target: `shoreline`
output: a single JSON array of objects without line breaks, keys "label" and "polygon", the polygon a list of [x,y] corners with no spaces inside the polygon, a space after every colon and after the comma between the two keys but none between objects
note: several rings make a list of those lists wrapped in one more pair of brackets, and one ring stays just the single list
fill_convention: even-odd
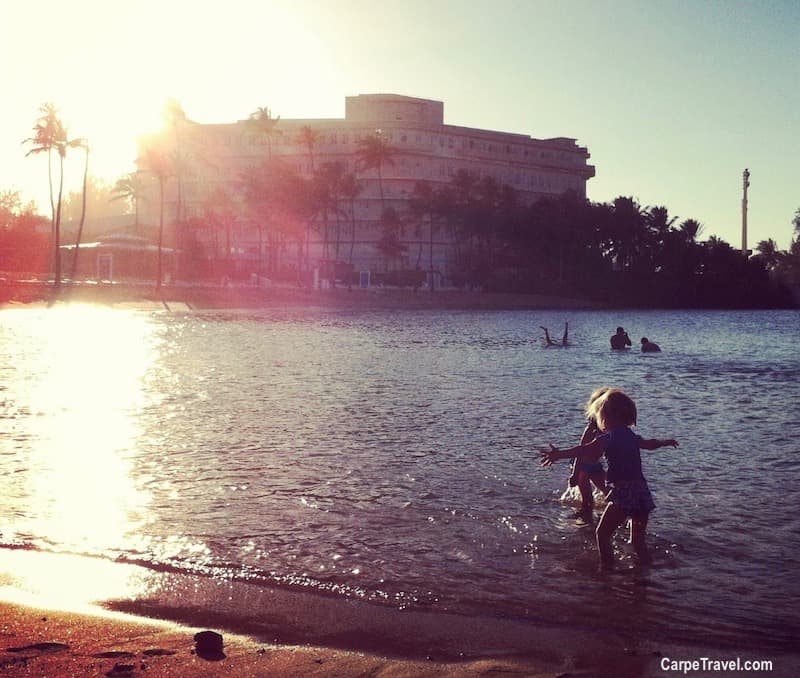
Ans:
[{"label": "shoreline", "polygon": [[166,309],[195,310],[273,309],[302,307],[337,310],[532,310],[540,309],[601,310],[608,306],[590,300],[544,295],[466,291],[447,289],[434,292],[404,288],[345,288],[313,289],[294,286],[277,286],[261,287],[250,285],[215,286],[211,285],[165,285],[157,292],[151,284],[65,284],[55,297],[51,286],[38,282],[4,281],[0,286],[0,308],[59,303],[95,303],[115,307],[148,306]]},{"label": "shoreline", "polygon": [[[800,662],[796,656],[762,650],[673,643],[614,632],[595,623],[588,625],[545,625],[513,619],[456,615],[448,612],[402,610],[364,602],[165,572],[90,557],[0,548],[0,673],[11,676],[69,675],[232,676],[277,675],[358,676],[535,676],[549,678],[566,675],[604,676],[667,676],[661,668],[664,657],[685,660],[705,657],[723,660],[773,660],[772,676],[795,676]],[[193,635],[200,630],[222,633],[224,658],[198,656]],[[119,586],[123,579],[144,588],[136,593]],[[229,615],[235,611],[239,623],[232,625]]]},{"label": "shoreline", "polygon": [[[570,669],[592,669],[594,675],[638,675],[650,658],[626,653],[619,643],[587,636],[565,657],[555,650],[564,631],[546,630],[528,636],[529,629],[501,620],[483,620],[420,612],[410,613],[354,601],[343,601],[312,594],[276,590],[244,584],[251,591],[233,606],[247,605],[251,615],[235,626],[227,619],[231,582],[164,572],[89,557],[0,548],[0,674],[12,676],[69,675],[148,676],[240,676],[271,675],[362,676],[389,675],[398,677],[511,675],[553,678]],[[167,599],[159,605],[159,594],[139,600],[127,598],[112,570],[126,578],[144,577],[147,590],[167,591]],[[204,657],[195,647],[194,635],[204,629],[223,635],[223,656]],[[517,650],[508,645],[508,630],[516,633]],[[72,584],[77,588],[60,599],[58,592]],[[110,590],[102,584],[110,578],[115,581]],[[81,567],[87,580],[80,582]],[[600,662],[604,672],[595,673]]]},{"label": "shoreline", "polygon": [[156,292],[153,283],[115,283],[84,281],[77,283],[66,283],[56,292],[49,283],[32,280],[10,280],[0,276],[0,309],[69,303],[89,303],[128,309],[181,311],[306,309],[340,311],[389,311],[396,310],[483,311],[559,310],[570,311],[639,311],[643,310],[732,311],[797,310],[800,306],[729,307],[725,306],[689,307],[619,305],[595,299],[547,294],[473,291],[450,288],[434,290],[391,287],[349,288],[342,286],[324,289],[317,289],[289,284],[272,284],[265,286],[249,284],[216,285],[205,283],[187,283],[165,284]]}]

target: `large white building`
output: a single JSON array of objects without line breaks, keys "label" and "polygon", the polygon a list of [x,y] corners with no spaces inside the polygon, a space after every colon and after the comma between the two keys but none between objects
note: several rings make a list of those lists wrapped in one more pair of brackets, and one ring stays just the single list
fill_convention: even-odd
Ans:
[{"label": "large white building", "polygon": [[[145,200],[139,202],[143,223],[158,224],[158,184],[145,162],[147,148],[177,155],[181,160],[178,175],[165,183],[165,217],[167,224],[182,219],[196,224],[194,236],[209,251],[220,246],[219,228],[200,226],[215,195],[239,195],[242,173],[263,163],[267,158],[284,163],[304,177],[328,163],[338,163],[357,178],[362,189],[355,200],[342,204],[335,243],[330,231],[325,239],[318,214],[316,228],[283,228],[283,232],[310,233],[310,245],[301,256],[302,247],[264,237],[266,226],[241,210],[225,238],[240,270],[264,271],[265,260],[289,269],[318,266],[322,258],[352,264],[356,271],[383,271],[387,269],[415,269],[422,258],[424,270],[430,266],[430,250],[436,275],[446,280],[452,266],[452,234],[437,232],[433,248],[419,224],[415,224],[408,207],[416,183],[424,180],[435,187],[449,183],[462,170],[480,179],[488,176],[515,189],[528,203],[544,196],[556,196],[571,190],[585,198],[587,180],[595,175],[588,151],[571,138],[536,139],[526,135],[445,124],[442,102],[392,94],[364,94],[346,98],[345,119],[274,119],[271,134],[255,134],[251,119],[228,124],[201,124],[185,121],[140,140],[139,168],[143,177],[150,176]],[[376,246],[382,235],[381,216],[385,207],[391,207],[403,218],[398,235],[406,250],[389,263]],[[393,159],[382,166],[380,186],[376,169],[363,169],[357,161],[361,140],[377,134],[393,148]],[[303,128],[313,130],[315,140],[311,148],[301,138]],[[269,248],[283,248],[279,256],[270,256]]]}]

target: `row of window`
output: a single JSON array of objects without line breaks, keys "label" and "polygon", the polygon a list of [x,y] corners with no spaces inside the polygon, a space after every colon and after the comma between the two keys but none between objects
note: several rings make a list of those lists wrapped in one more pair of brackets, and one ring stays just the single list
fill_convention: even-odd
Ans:
[{"label": "row of window", "polygon": [[[583,154],[550,149],[537,149],[526,146],[466,137],[458,137],[401,130],[387,130],[381,133],[389,144],[405,146],[409,145],[431,149],[435,148],[486,153],[498,157],[523,158],[532,161],[554,161],[578,166],[584,164],[585,159]],[[281,147],[294,149],[306,146],[297,133],[286,133],[277,129],[272,140],[249,132],[240,138],[245,144],[261,146],[272,145],[278,152]],[[357,144],[376,132],[357,132],[318,131],[319,136],[315,143],[316,147],[321,151],[326,147],[341,145]]]},{"label": "row of window", "polygon": [[[511,186],[519,190],[546,192],[573,190],[582,192],[584,183],[581,178],[563,174],[528,172],[513,167],[503,168],[478,168],[462,167],[449,163],[426,163],[414,158],[399,158],[393,167],[387,167],[384,173],[383,193],[388,196],[405,197],[409,194],[408,182],[423,180],[431,180],[450,181],[462,170],[469,172],[479,180],[490,177],[499,183]],[[186,199],[199,199],[207,193],[207,185],[201,181],[197,182],[189,180],[182,185]],[[299,161],[290,164],[294,171],[308,175],[311,169],[310,162]],[[348,159],[341,161],[344,171],[350,173],[357,173],[356,162]],[[404,187],[394,184],[398,180],[406,182]],[[377,184],[372,192],[377,195]]]}]

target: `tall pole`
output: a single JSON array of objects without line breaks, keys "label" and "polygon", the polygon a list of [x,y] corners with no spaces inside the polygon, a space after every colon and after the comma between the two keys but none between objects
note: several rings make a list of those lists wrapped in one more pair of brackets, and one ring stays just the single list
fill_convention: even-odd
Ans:
[{"label": "tall pole", "polygon": [[742,253],[746,256],[748,255],[747,238],[747,211],[748,207],[747,192],[750,184],[749,179],[750,175],[749,171],[746,167],[743,173],[743,187],[742,210]]}]

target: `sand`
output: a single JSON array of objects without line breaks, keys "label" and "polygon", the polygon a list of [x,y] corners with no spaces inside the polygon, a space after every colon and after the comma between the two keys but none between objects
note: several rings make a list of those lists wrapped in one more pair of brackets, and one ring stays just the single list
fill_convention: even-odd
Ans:
[{"label": "sand", "polygon": [[[229,677],[286,676],[420,678],[444,676],[463,678],[498,676],[541,678],[628,678],[687,675],[696,676],[745,676],[753,673],[721,670],[697,671],[664,670],[662,662],[677,658],[690,661],[704,657],[717,657],[721,654],[696,648],[671,646],[669,656],[658,652],[643,653],[615,647],[598,647],[602,642],[602,632],[597,639],[562,634],[560,644],[551,649],[552,660],[533,657],[488,657],[459,662],[443,662],[424,658],[397,658],[323,647],[266,644],[252,637],[223,633],[223,653],[211,657],[197,652],[194,639],[196,628],[97,610],[95,614],[64,612],[0,602],[0,675],[7,676],[61,677],[104,676],[121,678],[131,676],[166,677],[225,676]],[[797,658],[776,657],[773,669],[764,675],[783,677],[797,676]],[[738,655],[729,651],[724,654],[730,660]]]},{"label": "sand", "polygon": [[199,629],[120,615],[107,616],[100,611],[93,615],[39,609],[0,602],[0,673],[4,676],[180,676],[383,676],[392,677],[413,676],[555,676],[564,673],[557,669],[534,665],[530,661],[485,659],[463,663],[447,663],[424,660],[394,659],[368,654],[303,646],[282,646],[268,645],[241,635],[223,634],[224,643],[222,656],[202,657],[195,650],[194,635]]}]

